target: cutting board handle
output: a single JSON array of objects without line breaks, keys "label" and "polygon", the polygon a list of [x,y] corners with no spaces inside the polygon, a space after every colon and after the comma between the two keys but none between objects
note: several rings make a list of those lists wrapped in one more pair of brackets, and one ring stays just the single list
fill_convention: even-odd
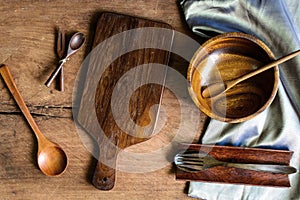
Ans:
[{"label": "cutting board handle", "polygon": [[100,154],[97,165],[95,169],[93,177],[92,182],[95,187],[100,190],[110,190],[114,187],[116,172],[116,163],[118,152],[118,147],[110,142],[101,142],[103,143],[99,145],[100,153],[99,151]]},{"label": "cutting board handle", "polygon": [[110,190],[114,187],[115,179],[115,169],[108,166],[104,164],[99,161],[97,164],[93,177],[93,181],[92,182],[95,187],[100,190]]}]

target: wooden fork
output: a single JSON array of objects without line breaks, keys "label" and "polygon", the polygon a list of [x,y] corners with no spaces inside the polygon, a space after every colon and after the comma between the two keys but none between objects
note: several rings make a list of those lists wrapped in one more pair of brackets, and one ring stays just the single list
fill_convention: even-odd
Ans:
[{"label": "wooden fork", "polygon": [[[65,37],[65,31],[61,29],[58,29],[58,33],[57,42],[56,52],[60,60],[61,59],[62,59],[65,53],[65,46],[66,42]],[[60,91],[64,92],[64,71],[63,66],[60,71],[60,75],[59,86]]]}]

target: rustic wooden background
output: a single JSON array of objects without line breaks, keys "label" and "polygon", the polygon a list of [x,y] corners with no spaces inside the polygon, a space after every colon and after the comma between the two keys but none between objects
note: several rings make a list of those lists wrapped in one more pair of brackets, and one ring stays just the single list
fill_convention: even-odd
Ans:
[{"label": "rustic wooden background", "polygon": [[[4,63],[9,67],[18,88],[42,132],[50,139],[60,144],[65,150],[69,158],[69,166],[65,174],[59,177],[51,178],[41,173],[36,164],[37,143],[32,131],[17,107],[2,79],[0,78],[0,191],[2,200],[15,199],[135,199],[188,199],[185,182],[175,180],[174,168],[171,164],[162,169],[148,173],[140,174],[117,172],[117,181],[114,189],[110,191],[98,191],[91,183],[91,179],[95,162],[93,158],[83,145],[77,133],[72,116],[72,95],[75,79],[81,63],[90,50],[97,19],[101,12],[108,11],[122,13],[165,22],[171,25],[175,30],[186,34],[200,40],[192,34],[185,23],[182,13],[176,0],[158,0],[154,1],[130,0],[126,1],[116,0],[95,0],[75,1],[71,0],[57,1],[53,0],[31,1],[1,0],[0,5],[0,64]],[[58,62],[55,52],[55,33],[57,26],[66,29],[69,37],[74,31],[81,31],[87,36],[88,42],[65,66],[65,93],[58,92],[54,86],[47,88],[44,83]],[[162,103],[165,109],[170,111],[168,120],[162,133],[144,143],[135,146],[130,150],[154,146],[159,142],[166,142],[174,137],[174,130],[181,122],[176,97],[169,90],[165,90],[163,96]],[[170,64],[184,74],[187,68],[188,63],[174,57]],[[184,112],[194,114],[196,109],[186,92]],[[201,120],[194,142],[198,142],[206,118],[202,113]],[[183,85],[183,91],[187,88]]]}]

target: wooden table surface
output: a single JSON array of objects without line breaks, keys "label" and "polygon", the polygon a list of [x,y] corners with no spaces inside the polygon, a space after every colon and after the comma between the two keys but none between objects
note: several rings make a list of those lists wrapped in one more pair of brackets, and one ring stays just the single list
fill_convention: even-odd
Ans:
[{"label": "wooden table surface", "polygon": [[[158,0],[154,1],[130,0],[126,1],[116,0],[98,0],[75,1],[71,0],[59,1],[52,0],[38,1],[18,1],[2,0],[0,4],[0,63],[8,66],[19,90],[42,132],[50,139],[60,144],[65,150],[69,158],[69,166],[65,174],[59,177],[48,177],[41,173],[36,164],[37,141],[33,133],[9,92],[2,79],[0,79],[0,190],[1,200],[16,199],[137,199],[188,199],[186,182],[175,180],[174,168],[171,164],[161,169],[143,174],[122,172],[118,171],[115,187],[110,191],[99,191],[91,183],[95,162],[94,158],[85,147],[79,137],[72,116],[72,94],[76,75],[84,58],[91,49],[91,43],[96,22],[100,13],[104,11],[108,11],[131,15],[165,22],[171,25],[175,30],[196,38],[188,28],[184,20],[183,15],[176,0]],[[58,61],[55,51],[55,30],[58,26],[67,30],[68,36],[75,31],[82,31],[87,37],[88,43],[65,65],[65,92],[60,92],[52,85],[49,89],[43,84],[56,66]],[[167,142],[172,139],[181,121],[178,103],[175,96],[170,90],[165,89],[162,99],[162,104],[168,112],[168,120],[160,133],[156,136],[144,143],[131,147],[131,151],[137,151],[141,148],[155,146],[158,141]],[[191,114],[199,113],[185,90],[183,112]],[[173,58],[171,64],[182,73],[186,72],[188,63],[179,59]],[[195,135],[194,142],[198,141],[207,117],[200,113],[201,122],[198,126]],[[182,89],[187,90],[183,84]]]}]

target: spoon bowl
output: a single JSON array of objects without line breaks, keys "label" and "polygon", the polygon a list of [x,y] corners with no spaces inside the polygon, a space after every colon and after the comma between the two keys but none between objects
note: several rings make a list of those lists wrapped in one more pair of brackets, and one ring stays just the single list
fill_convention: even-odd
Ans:
[{"label": "spoon bowl", "polygon": [[72,54],[79,50],[83,45],[85,42],[85,37],[83,33],[79,32],[78,32],[74,34],[70,40],[68,48],[67,58],[68,57]]},{"label": "spoon bowl", "polygon": [[49,176],[56,176],[61,174],[65,171],[68,164],[67,159],[67,157],[64,151],[57,145],[53,143],[49,143],[49,145],[45,147],[41,147],[41,149],[38,154],[38,163],[39,167],[43,173]]}]

